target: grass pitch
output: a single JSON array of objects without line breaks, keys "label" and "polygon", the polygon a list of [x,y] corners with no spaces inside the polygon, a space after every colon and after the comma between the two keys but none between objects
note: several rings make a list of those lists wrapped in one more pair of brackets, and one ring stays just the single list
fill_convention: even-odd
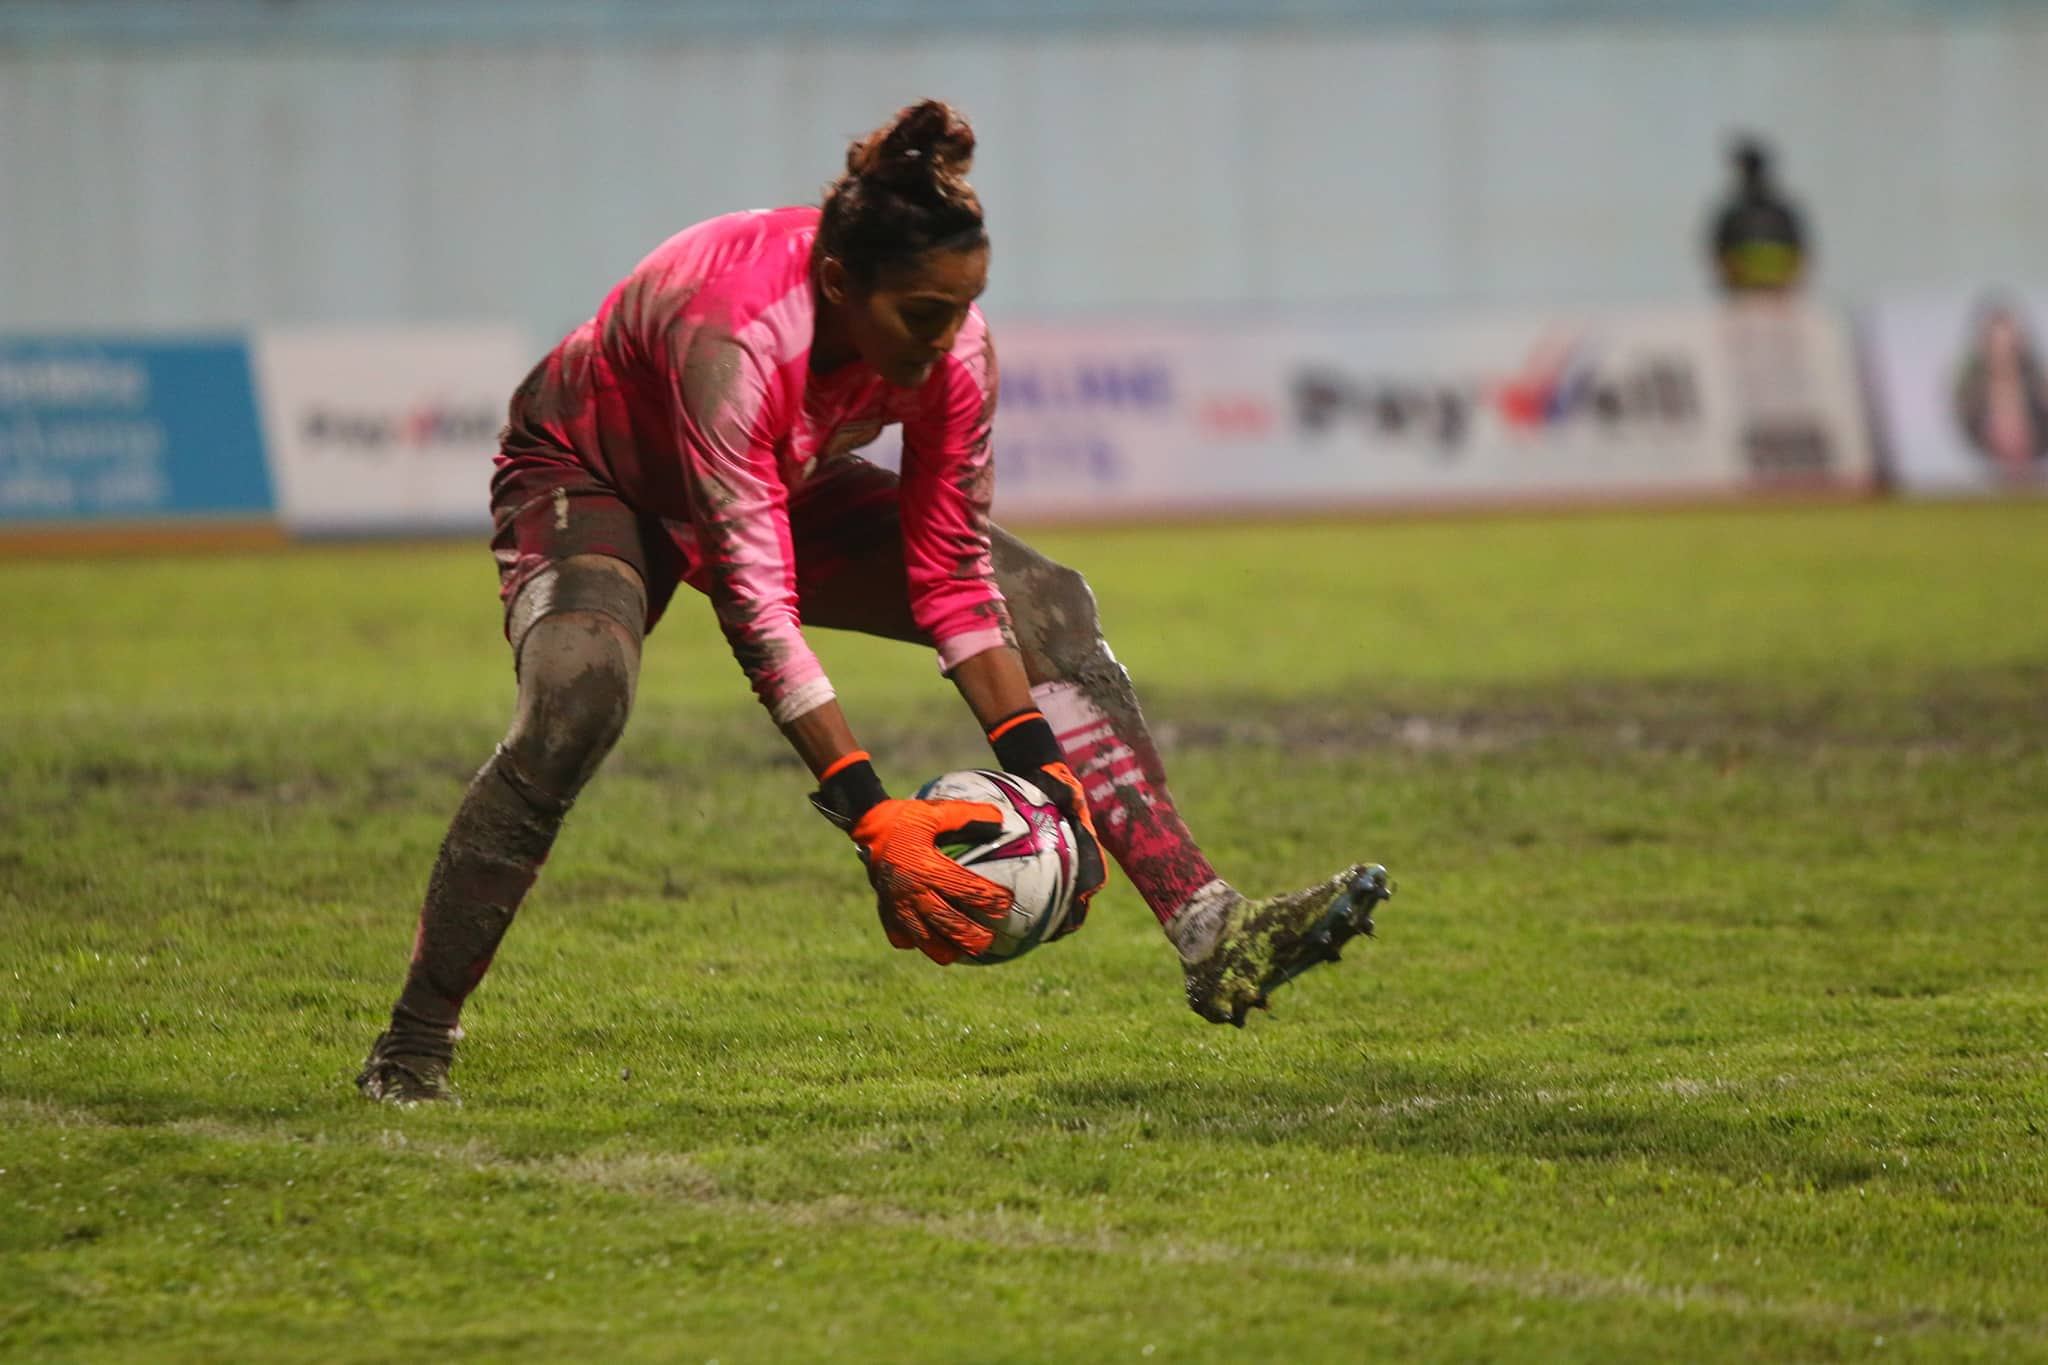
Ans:
[{"label": "grass pitch", "polygon": [[[944,971],[886,946],[845,841],[806,810],[804,776],[747,694],[700,601],[686,593],[650,644],[639,709],[620,750],[584,798],[468,1018],[459,1110],[380,1110],[347,1084],[399,981],[425,873],[462,786],[503,727],[512,691],[481,546],[333,548],[237,556],[0,564],[0,1358],[7,1360],[553,1358],[668,1360],[2048,1359],[2048,933],[2048,505],[1833,508],[1427,524],[1164,530],[1038,538],[1089,574],[1166,747],[1181,805],[1224,873],[1255,892],[1305,883],[1359,857],[1388,863],[1400,888],[1375,943],[1287,988],[1243,1033],[1205,1025],[1183,1007],[1173,957],[1129,885],[1115,878],[1084,933],[1001,969]],[[922,651],[830,634],[817,641],[859,731],[895,789],[984,757],[974,726]]]}]

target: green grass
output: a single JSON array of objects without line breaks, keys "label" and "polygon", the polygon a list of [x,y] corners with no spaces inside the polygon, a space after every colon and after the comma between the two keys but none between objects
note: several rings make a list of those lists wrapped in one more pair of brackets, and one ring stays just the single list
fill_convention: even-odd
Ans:
[{"label": "green grass", "polygon": [[[1085,933],[1002,969],[942,971],[885,945],[844,840],[805,810],[805,782],[687,593],[650,646],[640,708],[618,754],[586,795],[467,1021],[460,1110],[397,1112],[362,1103],[347,1083],[398,982],[426,869],[463,784],[501,730],[511,696],[486,553],[477,546],[308,549],[267,555],[0,564],[0,1359],[1207,1360],[2048,1359],[2048,964],[2042,927],[2048,846],[2048,504],[1804,509],[1551,519],[1058,534],[1041,543],[1087,570],[1166,745],[1183,808],[1224,872],[1254,891],[1300,884],[1360,856],[1387,862],[1400,885],[1377,942],[1287,988],[1244,1032],[1208,1027],[1181,1006],[1174,960],[1129,885],[1115,879]],[[983,758],[974,727],[922,651],[831,635],[818,642],[860,732],[897,788]]]}]

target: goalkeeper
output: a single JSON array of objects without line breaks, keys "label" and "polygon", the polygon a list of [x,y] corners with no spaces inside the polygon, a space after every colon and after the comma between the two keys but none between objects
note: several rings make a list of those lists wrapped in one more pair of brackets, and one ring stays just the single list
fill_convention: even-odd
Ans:
[{"label": "goalkeeper", "polygon": [[[1086,582],[988,523],[997,368],[990,334],[974,301],[985,285],[990,250],[978,199],[966,180],[974,133],[947,105],[927,100],[854,145],[822,205],[731,214],[689,228],[655,250],[530,374],[513,397],[492,486],[493,540],[519,692],[509,731],[467,789],[430,876],[405,985],[356,1082],[366,1097],[400,1102],[445,1099],[462,1003],[480,982],[576,797],[624,730],[645,639],[681,583],[705,593],[757,695],[818,782],[811,801],[860,847],[889,942],[945,964],[988,945],[1009,894],[943,857],[938,841],[996,813],[973,803],[891,799],[853,732],[799,622],[928,644],[989,737],[999,765],[1036,783],[1062,809],[1083,854],[1074,928],[1103,882],[1103,848],[1122,866],[1180,953],[1190,1006],[1209,1021],[1240,1023],[1273,989],[1364,931],[1387,888],[1382,869],[1358,865],[1304,892],[1248,900],[1215,874],[1178,815],[1128,677],[1104,643]],[[852,454],[892,422],[902,427],[901,478]]]}]

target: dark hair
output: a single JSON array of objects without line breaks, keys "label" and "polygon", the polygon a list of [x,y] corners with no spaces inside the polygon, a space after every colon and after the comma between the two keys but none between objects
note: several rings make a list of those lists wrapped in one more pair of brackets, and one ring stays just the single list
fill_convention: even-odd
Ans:
[{"label": "dark hair", "polygon": [[934,248],[965,250],[988,245],[980,201],[965,178],[977,142],[968,122],[943,101],[927,100],[902,110],[891,123],[850,144],[845,173],[826,189],[815,253],[837,258],[860,286],[870,286],[882,269],[907,262]]}]

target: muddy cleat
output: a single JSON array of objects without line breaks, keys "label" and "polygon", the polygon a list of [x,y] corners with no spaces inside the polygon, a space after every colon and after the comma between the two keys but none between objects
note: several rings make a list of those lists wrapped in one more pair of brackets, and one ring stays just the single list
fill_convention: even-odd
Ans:
[{"label": "muddy cleat", "polygon": [[1186,950],[1197,933],[1207,943],[1200,956],[1183,961],[1189,1007],[1208,1021],[1242,1026],[1249,1009],[1267,1007],[1269,993],[1319,963],[1339,961],[1342,946],[1357,934],[1373,934],[1373,908],[1392,894],[1385,869],[1375,864],[1355,865],[1329,881],[1298,892],[1252,901],[1237,896],[1210,912],[1219,922],[1191,927],[1189,937],[1178,940]]},{"label": "muddy cleat", "polygon": [[436,1034],[397,1033],[388,1030],[377,1037],[355,1082],[358,1089],[368,1099],[408,1107],[421,1103],[439,1102],[460,1105],[460,1100],[448,1082],[448,1072],[453,1059],[453,1031],[440,1031]]}]

